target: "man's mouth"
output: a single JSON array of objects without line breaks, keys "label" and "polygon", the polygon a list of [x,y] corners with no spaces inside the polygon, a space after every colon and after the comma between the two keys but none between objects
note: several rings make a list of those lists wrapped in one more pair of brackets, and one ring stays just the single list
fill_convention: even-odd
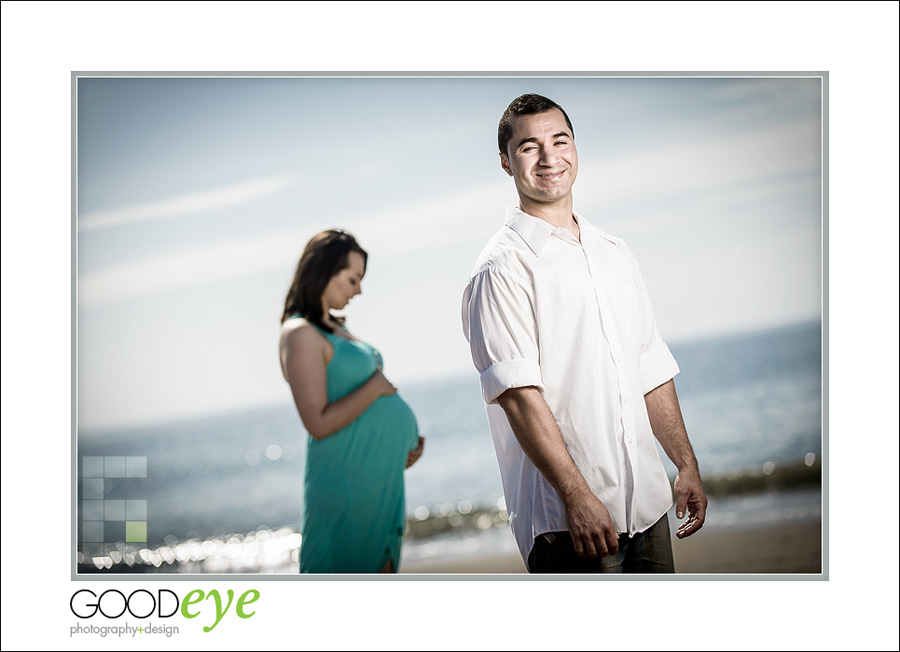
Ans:
[{"label": "man's mouth", "polygon": [[553,173],[540,173],[536,175],[540,179],[553,181],[559,179],[563,175],[565,170]]}]

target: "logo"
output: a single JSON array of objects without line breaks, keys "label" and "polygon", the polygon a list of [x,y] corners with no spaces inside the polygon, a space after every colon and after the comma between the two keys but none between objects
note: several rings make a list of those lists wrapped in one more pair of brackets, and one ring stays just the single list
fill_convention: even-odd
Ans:
[{"label": "logo", "polygon": [[[250,619],[257,611],[248,611],[247,607],[259,600],[260,592],[254,589],[247,590],[235,600],[235,591],[227,589],[227,602],[216,588],[207,592],[199,589],[192,590],[181,600],[176,593],[167,589],[159,589],[155,594],[145,589],[138,589],[127,595],[116,589],[105,590],[98,595],[89,589],[81,589],[73,594],[70,600],[70,609],[75,616],[84,620],[93,618],[98,615],[113,620],[129,615],[142,621],[151,617],[166,619],[179,615],[186,619],[193,619],[208,613],[208,620],[215,616],[210,625],[203,626],[203,631],[208,633],[214,629],[230,611],[239,619]],[[128,625],[117,627],[84,627],[79,625],[70,629],[70,636],[82,633],[98,633],[104,636],[111,633],[117,635],[143,633],[164,633],[168,636],[179,631],[176,627],[153,627],[149,624],[135,628]]]}]

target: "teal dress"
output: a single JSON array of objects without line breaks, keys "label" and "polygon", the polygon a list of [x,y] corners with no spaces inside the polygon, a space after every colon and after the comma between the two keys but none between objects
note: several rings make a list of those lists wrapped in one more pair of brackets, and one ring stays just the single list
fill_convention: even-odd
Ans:
[{"label": "teal dress", "polygon": [[[300,573],[378,573],[390,559],[396,572],[399,567],[401,542],[405,526],[404,470],[408,452],[418,445],[418,426],[412,410],[398,394],[380,397],[349,426],[321,440],[308,436],[304,489],[304,506],[301,531]],[[334,346],[334,354],[326,368],[328,401],[333,402],[349,394],[366,382],[382,364],[381,355],[367,343],[345,339],[319,329]]]}]

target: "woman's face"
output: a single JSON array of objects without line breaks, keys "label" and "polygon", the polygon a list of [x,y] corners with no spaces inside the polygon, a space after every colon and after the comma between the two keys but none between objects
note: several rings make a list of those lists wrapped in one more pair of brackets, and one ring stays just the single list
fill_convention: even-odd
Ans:
[{"label": "woman's face", "polygon": [[340,271],[330,279],[322,295],[323,306],[325,315],[330,310],[342,310],[352,298],[361,293],[361,282],[365,272],[365,260],[361,254],[352,250],[348,255],[348,267]]}]

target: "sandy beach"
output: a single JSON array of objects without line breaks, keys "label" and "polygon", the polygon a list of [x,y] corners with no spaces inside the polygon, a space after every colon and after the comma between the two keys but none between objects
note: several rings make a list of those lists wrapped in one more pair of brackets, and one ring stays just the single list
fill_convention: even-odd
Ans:
[{"label": "sandy beach", "polygon": [[[783,523],[770,526],[722,530],[702,530],[686,540],[672,539],[677,574],[818,574],[822,572],[822,535],[821,522]],[[431,559],[401,564],[401,574],[484,574],[497,575],[526,573],[525,566],[517,553],[493,554],[450,560]]]}]

